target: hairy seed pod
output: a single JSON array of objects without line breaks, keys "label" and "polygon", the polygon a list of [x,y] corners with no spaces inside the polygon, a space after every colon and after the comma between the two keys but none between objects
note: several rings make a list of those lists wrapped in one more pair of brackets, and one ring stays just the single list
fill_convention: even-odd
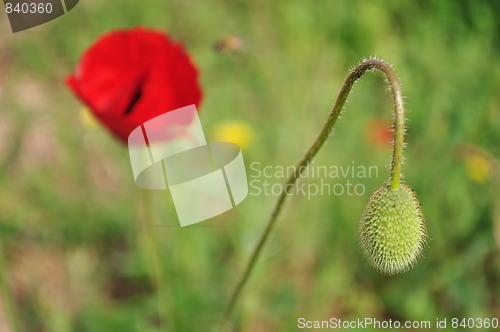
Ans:
[{"label": "hairy seed pod", "polygon": [[405,184],[401,184],[399,189],[393,190],[386,185],[381,187],[373,193],[368,204],[365,209],[360,222],[360,240],[366,256],[374,267],[382,273],[390,275],[406,271],[412,267],[421,254],[426,240],[426,229],[421,207],[413,190]]}]

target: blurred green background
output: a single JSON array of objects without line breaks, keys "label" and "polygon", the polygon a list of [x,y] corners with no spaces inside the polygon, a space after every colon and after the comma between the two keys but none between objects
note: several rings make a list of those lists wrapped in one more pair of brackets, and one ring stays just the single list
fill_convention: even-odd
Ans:
[{"label": "blurred green background", "polygon": [[[199,111],[209,140],[220,138],[241,143],[249,177],[256,175],[248,166],[253,162],[282,166],[294,165],[316,137],[350,68],[364,58],[376,55],[393,64],[403,84],[407,110],[405,181],[415,189],[423,206],[430,238],[424,256],[412,271],[392,277],[381,276],[365,260],[357,240],[358,220],[371,192],[387,179],[391,148],[376,139],[391,121],[391,98],[381,74],[368,74],[355,86],[333,136],[319,154],[314,165],[373,165],[379,167],[379,177],[360,179],[324,179],[331,183],[360,182],[367,190],[362,196],[292,197],[247,286],[237,310],[235,331],[296,331],[298,317],[310,320],[373,318],[381,320],[429,320],[459,318],[500,318],[500,220],[498,163],[500,135],[500,1],[398,1],[206,0],[188,1],[86,0],[57,20],[31,30],[11,34],[5,14],[0,14],[0,244],[3,258],[0,315],[0,331],[16,331],[7,319],[10,307],[22,331],[123,331],[210,331],[218,322],[227,297],[265,224],[276,197],[250,194],[240,206],[211,220],[181,230],[168,191],[144,192],[134,184],[126,148],[82,115],[80,104],[63,84],[65,76],[73,71],[81,54],[96,38],[112,29],[141,25],[164,30],[186,46],[199,68],[205,97]],[[241,49],[214,52],[214,43],[228,36],[237,36],[245,41]]]}]

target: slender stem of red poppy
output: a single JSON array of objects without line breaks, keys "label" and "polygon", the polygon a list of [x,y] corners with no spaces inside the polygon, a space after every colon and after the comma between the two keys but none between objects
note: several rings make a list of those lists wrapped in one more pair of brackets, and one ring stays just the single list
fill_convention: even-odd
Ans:
[{"label": "slender stem of red poppy", "polygon": [[[312,161],[330,135],[333,128],[341,112],[349,94],[355,82],[367,72],[373,69],[377,69],[383,72],[387,78],[391,88],[393,96],[394,110],[394,121],[395,139],[393,143],[393,153],[389,187],[394,190],[399,189],[401,177],[401,168],[403,156],[404,130],[404,113],[403,98],[400,84],[396,74],[391,65],[383,61],[376,59],[365,60],[352,70],[346,79],[340,91],[334,106],[326,122],[319,135],[300,162],[295,166],[295,170],[282,188],[292,188],[300,177],[306,168]],[[229,324],[229,318],[254,267],[276,223],[284,204],[288,198],[287,191],[282,191],[277,201],[265,228],[250,257],[234,289],[231,294],[222,318],[221,327],[224,331]]]},{"label": "slender stem of red poppy", "polygon": [[142,192],[143,204],[143,222],[139,226],[140,234],[143,234],[144,240],[140,245],[144,250],[146,259],[150,259],[153,267],[153,280],[157,290],[158,312],[162,326],[168,325],[174,331],[174,316],[169,311],[168,296],[166,288],[167,282],[161,256],[161,243],[158,232],[152,229],[153,225],[153,216],[151,211],[152,207],[151,200],[151,195],[149,190],[145,190]]}]

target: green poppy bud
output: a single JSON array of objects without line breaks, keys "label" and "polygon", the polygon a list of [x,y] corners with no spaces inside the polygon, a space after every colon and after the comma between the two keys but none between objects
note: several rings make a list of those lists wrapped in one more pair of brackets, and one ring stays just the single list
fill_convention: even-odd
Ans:
[{"label": "green poppy bud", "polygon": [[413,190],[405,184],[401,184],[399,189],[393,190],[386,185],[381,187],[373,193],[368,204],[365,209],[360,222],[360,240],[366,256],[374,267],[382,273],[390,275],[406,271],[412,267],[421,254],[426,240],[426,229],[421,207]]}]

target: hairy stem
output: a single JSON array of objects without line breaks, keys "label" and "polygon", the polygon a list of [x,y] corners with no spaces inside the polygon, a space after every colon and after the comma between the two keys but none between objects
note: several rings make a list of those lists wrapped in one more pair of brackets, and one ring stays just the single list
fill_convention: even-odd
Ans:
[{"label": "hairy stem", "polygon": [[[390,85],[393,96],[394,110],[394,133],[393,153],[389,187],[393,190],[398,190],[400,186],[402,158],[404,141],[404,112],[403,97],[399,80],[391,65],[383,61],[376,59],[370,59],[364,61],[351,71],[349,75],[346,79],[340,91],[334,106],[326,122],[319,135],[300,162],[295,166],[295,170],[288,179],[283,188],[293,187],[304,171],[319,151],[328,138],[342,110],[348,96],[356,80],[363,76],[368,70],[377,69],[384,73]],[[265,228],[257,244],[254,249],[248,262],[233,291],[230,296],[227,306],[223,314],[222,323],[222,328],[224,329],[247,281],[274,227],[285,202],[288,198],[287,191],[282,191],[277,201]]]}]

